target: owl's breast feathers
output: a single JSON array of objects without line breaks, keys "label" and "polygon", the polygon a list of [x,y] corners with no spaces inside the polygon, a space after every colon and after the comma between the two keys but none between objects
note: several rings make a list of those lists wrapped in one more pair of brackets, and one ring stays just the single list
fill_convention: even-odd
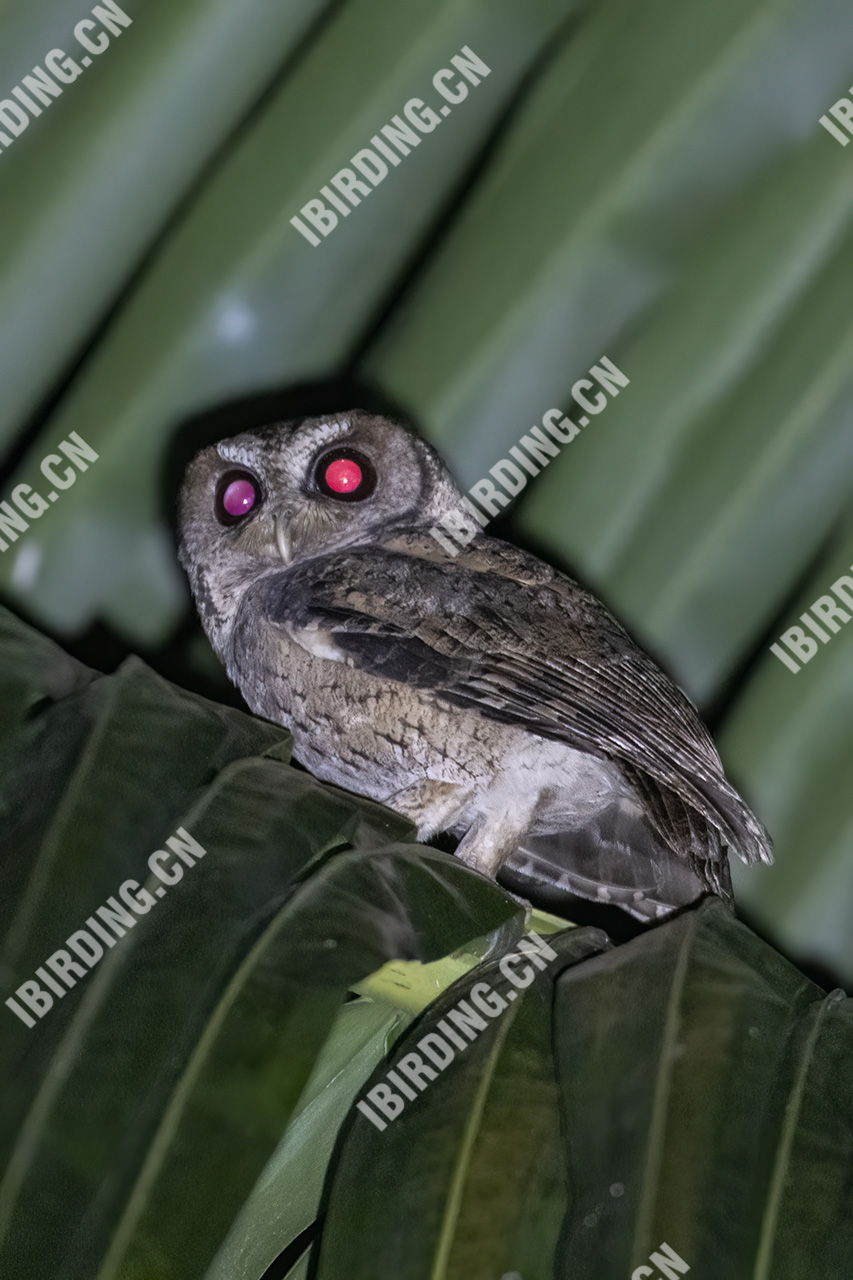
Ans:
[{"label": "owl's breast feathers", "polygon": [[692,705],[595,598],[574,582],[530,556],[493,538],[481,539],[456,559],[437,558],[435,542],[426,535],[411,535],[394,543],[359,547],[309,559],[263,578],[254,595],[253,608],[309,653],[344,663],[385,681],[431,693],[439,706],[458,707],[615,763],[644,806],[653,827],[671,850],[696,862],[718,858],[721,840],[749,862],[772,859],[767,833],[725,778],[717,751]]}]

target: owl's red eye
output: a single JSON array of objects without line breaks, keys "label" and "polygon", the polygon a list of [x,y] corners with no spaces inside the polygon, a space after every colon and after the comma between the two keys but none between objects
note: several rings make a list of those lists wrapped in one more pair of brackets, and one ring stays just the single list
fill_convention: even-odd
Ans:
[{"label": "owl's red eye", "polygon": [[374,491],[376,483],[375,469],[369,459],[359,451],[346,448],[339,448],[326,454],[318,461],[315,471],[315,478],[317,486],[326,496],[345,501],[359,501],[365,499]]},{"label": "owl's red eye", "polygon": [[220,478],[217,486],[215,506],[215,513],[220,523],[226,526],[236,524],[251,512],[259,503],[261,494],[258,482],[250,473],[242,471],[230,471]]},{"label": "owl's red eye", "polygon": [[357,461],[351,458],[340,458],[333,461],[327,466],[324,479],[327,486],[337,493],[350,493],[355,491],[362,482],[363,478],[362,470]]}]

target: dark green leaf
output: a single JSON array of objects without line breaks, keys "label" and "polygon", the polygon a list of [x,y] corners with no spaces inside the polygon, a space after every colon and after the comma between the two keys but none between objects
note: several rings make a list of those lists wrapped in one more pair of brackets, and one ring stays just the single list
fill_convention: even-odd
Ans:
[{"label": "dark green leaf", "polygon": [[[31,1031],[4,1008],[4,1108],[11,1155],[0,1193],[0,1265],[4,1276],[185,1277],[202,1273],[283,1132],[350,985],[396,957],[434,960],[520,916],[516,902],[446,854],[392,841],[411,830],[389,811],[334,790],[272,757],[246,754],[282,740],[280,729],[174,690],[135,661],[112,677],[102,677],[42,711],[73,724],[78,710],[89,731],[64,760],[44,810],[29,810],[10,782],[22,842],[36,823],[32,847],[15,864],[19,886],[6,939],[4,996],[22,981],[128,877],[157,892],[144,859],[162,844],[171,824],[185,827],[207,853]],[[40,743],[42,761],[55,749],[53,735]]]},{"label": "dark green leaf", "polygon": [[[838,992],[827,998],[714,900],[599,956],[601,941],[584,929],[548,940],[562,956],[382,1132],[354,1111],[330,1175],[327,1211],[319,1252],[319,1278],[393,1276],[398,1280],[485,1280],[516,1270],[527,1280],[622,1280],[666,1241],[697,1275],[787,1280],[812,1274],[839,1280],[848,1273],[853,1252],[849,1198],[853,1120],[853,1005]],[[479,969],[452,988],[401,1038],[376,1082],[484,976],[497,990],[493,968]]]}]

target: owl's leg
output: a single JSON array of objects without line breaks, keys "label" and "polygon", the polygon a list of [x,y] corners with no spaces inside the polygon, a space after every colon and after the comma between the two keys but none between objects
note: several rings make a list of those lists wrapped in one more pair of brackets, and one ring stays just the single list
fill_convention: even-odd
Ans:
[{"label": "owl's leg", "polygon": [[384,798],[382,803],[406,817],[417,826],[419,840],[425,840],[440,832],[453,829],[467,798],[467,791],[455,783],[432,779],[423,779]]},{"label": "owl's leg", "polygon": [[525,813],[521,815],[505,813],[481,815],[468,830],[456,850],[456,856],[468,865],[494,879],[502,866],[517,849],[529,826],[529,814]]}]

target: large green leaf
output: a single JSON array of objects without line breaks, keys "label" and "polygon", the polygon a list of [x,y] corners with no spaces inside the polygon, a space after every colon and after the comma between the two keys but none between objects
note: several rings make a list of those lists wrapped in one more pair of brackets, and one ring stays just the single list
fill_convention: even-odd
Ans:
[{"label": "large green leaf", "polygon": [[[800,671],[792,672],[767,648],[751,681],[727,721],[721,743],[735,773],[763,813],[775,837],[776,862],[762,877],[740,864],[732,868],[739,900],[753,912],[757,921],[793,956],[823,965],[849,985],[853,984],[853,826],[851,819],[850,763],[853,753],[853,627],[849,623],[837,634],[824,630],[829,639]],[[819,560],[779,625],[779,633],[798,623],[801,614],[843,575],[850,576],[853,562],[853,524],[848,520]],[[811,850],[809,858],[802,856],[804,846]]]},{"label": "large green leaf", "polygon": [[[309,1231],[317,1218],[326,1170],[338,1130],[367,1077],[410,1021],[456,980],[480,962],[495,940],[487,939],[434,963],[392,961],[355,988],[368,996],[348,1004],[341,1011],[285,1135],[267,1165],[204,1280],[259,1280],[269,1265]],[[566,923],[533,911],[528,917],[531,926],[547,934]]]},{"label": "large green leaf", "polygon": [[[33,120],[0,164],[0,204],[3,210],[0,243],[0,314],[13,318],[0,349],[0,379],[5,390],[0,412],[0,441],[7,443],[90,332],[205,165],[249,109],[312,20],[322,14],[327,0],[291,0],[286,4],[260,4],[237,0],[125,0],[121,8],[132,21],[97,59],[37,120]],[[77,19],[88,17],[85,4],[73,13],[66,0],[45,0],[36,4],[5,6],[0,16],[0,70],[4,87],[16,84],[58,46],[78,61],[85,53],[71,34]],[[97,21],[89,39],[102,39],[103,29]]]},{"label": "large green leaf", "polygon": [[853,204],[849,157],[818,124],[818,117],[853,78],[853,31],[838,0],[732,0],[701,8],[672,0],[604,0],[541,77],[494,163],[365,360],[365,371],[416,414],[467,485],[482,477],[551,406],[571,407],[570,388],[603,353],[610,356],[632,381],[527,491],[519,510],[520,527],[574,565],[667,661],[695,699],[708,700],[819,546],[850,489],[850,336],[842,299],[851,250],[842,244]]},{"label": "large green leaf", "polygon": [[[387,1276],[402,1280],[484,1280],[516,1271],[528,1280],[623,1280],[666,1241],[698,1276],[793,1280],[811,1275],[843,1280],[853,1260],[853,1226],[848,1205],[853,1139],[853,1006],[840,992],[824,995],[713,900],[621,946],[601,953],[601,936],[585,929],[548,939],[560,956],[381,1133],[358,1111],[344,1130],[327,1191],[317,1273],[319,1280]],[[479,982],[488,981],[496,992],[512,991],[493,963],[474,972],[444,994],[398,1042],[378,1081]]]},{"label": "large green leaf", "polygon": [[258,1280],[279,1255],[315,1222],[329,1159],[340,1127],[365,1080],[411,1018],[403,1012],[366,999],[350,1002],[341,1010],[287,1130],[208,1271],[204,1280]]},{"label": "large green leaf", "polygon": [[[184,587],[161,521],[159,473],[170,435],[179,417],[229,397],[327,373],[343,361],[518,88],[519,81],[572,6],[563,0],[506,0],[497,8],[486,0],[456,0],[412,8],[386,0],[354,0],[339,9],[292,74],[268,97],[162,247],[64,403],[35,444],[16,479],[40,487],[40,459],[71,432],[76,430],[101,457],[0,563],[0,580],[40,619],[65,630],[82,626],[96,612],[147,640],[159,639],[184,603]],[[466,44],[492,69],[434,134],[424,135],[416,149],[320,247],[312,247],[288,221],[413,96],[436,101],[431,77]]]},{"label": "large green leaf", "polygon": [[[319,1277],[377,1275],[406,1277],[457,1274],[499,1276],[511,1266],[525,1275],[545,1274],[541,1262],[553,1255],[560,1233],[567,1192],[559,1132],[559,1093],[551,1049],[552,981],[541,981],[530,988],[476,1040],[382,1133],[357,1112],[344,1138],[341,1156],[334,1170],[320,1252]],[[449,1008],[468,993],[473,981],[465,978],[435,1003],[391,1054],[390,1066],[426,1032],[434,1030]],[[559,936],[560,961],[557,968],[595,953],[605,941],[597,931],[577,930]],[[509,984],[486,965],[471,976],[506,993]],[[377,1231],[379,1204],[386,1208],[386,1230]]]},{"label": "large green leaf", "polygon": [[[55,700],[46,699],[21,720],[17,745],[22,763],[2,777],[3,808],[15,816],[15,842],[4,859],[2,900],[9,916],[3,946],[4,998],[130,877],[157,894],[145,860],[178,825],[188,830],[207,852],[181,885],[169,890],[32,1031],[3,1008],[3,1126],[9,1158],[0,1192],[0,1267],[4,1276],[185,1277],[202,1273],[283,1132],[349,987],[394,958],[434,960],[485,934],[520,928],[520,905],[446,854],[398,841],[412,838],[409,825],[384,809],[322,785],[276,758],[286,746],[282,730],[175,690],[136,662]],[[31,791],[40,766],[52,782],[33,805]],[[3,662],[30,663],[19,643],[6,646]],[[32,737],[33,725],[49,718],[50,730]]]}]

